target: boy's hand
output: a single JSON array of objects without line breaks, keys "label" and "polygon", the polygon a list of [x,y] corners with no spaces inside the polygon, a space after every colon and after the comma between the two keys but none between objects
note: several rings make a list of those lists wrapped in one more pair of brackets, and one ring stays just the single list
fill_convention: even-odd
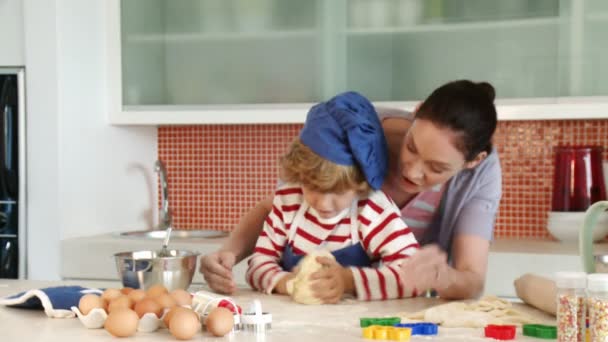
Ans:
[{"label": "boy's hand", "polygon": [[273,290],[273,292],[279,294],[284,295],[288,295],[286,283],[291,279],[295,277],[296,272],[290,272],[290,273],[284,276],[278,281]]},{"label": "boy's hand", "polygon": [[344,268],[334,260],[326,257],[317,257],[317,261],[325,267],[323,269],[314,273],[310,276],[311,284],[311,288],[316,297],[328,304],[337,304],[345,293],[354,293],[354,280],[351,272],[348,268]]}]

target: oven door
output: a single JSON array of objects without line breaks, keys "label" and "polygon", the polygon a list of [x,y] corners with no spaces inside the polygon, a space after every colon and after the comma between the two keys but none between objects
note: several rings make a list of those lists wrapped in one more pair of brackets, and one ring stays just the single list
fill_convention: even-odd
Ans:
[{"label": "oven door", "polygon": [[17,237],[0,237],[0,278],[18,279],[18,241]]}]

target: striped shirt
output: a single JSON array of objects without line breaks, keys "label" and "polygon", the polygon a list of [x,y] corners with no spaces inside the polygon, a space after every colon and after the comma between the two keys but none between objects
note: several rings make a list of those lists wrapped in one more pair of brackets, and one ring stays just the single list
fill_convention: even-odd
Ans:
[{"label": "striped shirt", "polygon": [[432,222],[439,207],[445,187],[441,184],[440,184],[430,189],[419,193],[401,209],[401,216],[403,220],[412,231],[419,242],[421,240],[428,227]]},{"label": "striped shirt", "polygon": [[[272,292],[278,281],[289,273],[281,269],[280,262],[285,246],[289,243],[295,254],[303,255],[318,249],[322,244],[324,249],[332,251],[344,248],[352,245],[350,215],[346,215],[337,222],[329,223],[315,215],[315,210],[308,209],[297,227],[291,225],[304,199],[301,186],[293,184],[284,184],[275,193],[272,210],[265,221],[262,233],[258,239],[254,252],[249,261],[246,279],[252,288],[268,293]],[[361,300],[381,300],[406,297],[416,295],[410,290],[403,288],[398,267],[403,260],[415,253],[419,246],[413,234],[401,218],[399,210],[383,191],[369,192],[368,198],[359,199],[357,205],[357,221],[359,241],[373,262],[377,262],[378,267],[349,267],[353,275],[357,297]],[[288,241],[291,229],[296,229],[293,241]]]}]

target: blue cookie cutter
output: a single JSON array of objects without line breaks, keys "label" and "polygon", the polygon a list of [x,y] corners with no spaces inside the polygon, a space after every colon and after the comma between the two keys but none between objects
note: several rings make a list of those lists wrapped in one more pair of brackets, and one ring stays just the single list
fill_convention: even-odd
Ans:
[{"label": "blue cookie cutter", "polygon": [[403,323],[395,324],[394,327],[406,328],[410,328],[412,332],[412,336],[415,335],[426,335],[424,336],[437,335],[438,333],[438,325],[433,323],[425,322],[421,322],[417,323]]}]

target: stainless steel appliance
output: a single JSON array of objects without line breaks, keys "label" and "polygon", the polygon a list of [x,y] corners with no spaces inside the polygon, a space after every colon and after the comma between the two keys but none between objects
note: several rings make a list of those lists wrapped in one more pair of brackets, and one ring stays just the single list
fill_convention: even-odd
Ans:
[{"label": "stainless steel appliance", "polygon": [[24,70],[20,68],[0,68],[0,278],[24,278],[26,274],[25,251],[25,235],[24,180],[25,162],[24,153],[25,149],[24,122]]}]

